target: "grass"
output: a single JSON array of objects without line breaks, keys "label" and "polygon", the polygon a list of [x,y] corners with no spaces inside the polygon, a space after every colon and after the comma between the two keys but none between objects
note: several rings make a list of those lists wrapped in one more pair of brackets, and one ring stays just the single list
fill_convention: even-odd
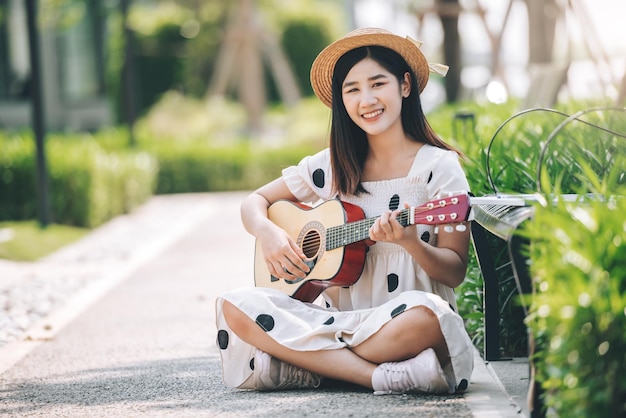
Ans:
[{"label": "grass", "polygon": [[88,229],[62,225],[53,224],[49,225],[45,228],[41,228],[37,221],[6,222],[0,222],[0,258],[15,261],[35,261],[69,244],[78,240],[91,231]]}]

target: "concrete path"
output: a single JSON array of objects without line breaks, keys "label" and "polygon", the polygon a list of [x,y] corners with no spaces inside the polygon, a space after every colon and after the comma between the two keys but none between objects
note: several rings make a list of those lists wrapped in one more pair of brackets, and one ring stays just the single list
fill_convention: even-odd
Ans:
[{"label": "concrete path", "polygon": [[[262,393],[229,389],[222,384],[219,354],[215,344],[214,300],[217,295],[232,288],[252,285],[253,240],[242,228],[239,219],[239,206],[244,193],[215,193],[191,195],[157,196],[139,210],[104,226],[69,248],[45,261],[26,266],[0,264],[0,287],[6,290],[44,275],[51,265],[62,271],[60,260],[64,260],[68,271],[87,271],[88,280],[61,304],[27,329],[24,334],[0,348],[0,416],[70,416],[105,417],[130,416],[311,417],[322,416],[345,417],[414,416],[431,417],[517,417],[524,416],[490,368],[477,356],[473,381],[466,394],[449,396],[376,396],[360,388],[335,385],[320,390]],[[133,248],[109,263],[105,254],[95,261],[89,257],[100,242],[108,239],[108,248],[126,248],[131,240]],[[19,277],[20,267],[29,270],[27,277]],[[110,244],[112,235],[119,245]]]}]

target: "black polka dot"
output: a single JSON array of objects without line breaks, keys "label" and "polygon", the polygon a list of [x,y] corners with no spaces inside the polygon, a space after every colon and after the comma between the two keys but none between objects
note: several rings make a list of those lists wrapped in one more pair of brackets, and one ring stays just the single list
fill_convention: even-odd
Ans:
[{"label": "black polka dot", "polygon": [[430,238],[430,233],[429,231],[425,231],[421,236],[421,240],[427,243],[429,242]]},{"label": "black polka dot", "polygon": [[432,171],[431,171],[428,178],[427,183],[430,183],[433,177],[433,175]]},{"label": "black polka dot", "polygon": [[330,308],[330,306],[331,306],[329,302],[325,301],[326,308]]},{"label": "black polka dot", "polygon": [[250,369],[253,370],[254,370],[255,366],[255,359],[254,357],[250,360],[249,365]]},{"label": "black polka dot", "polygon": [[394,194],[390,200],[389,205],[389,209],[393,211],[394,210],[398,209],[400,201],[400,198],[398,194]]},{"label": "black polka dot", "polygon": [[466,379],[462,379],[458,386],[457,387],[457,391],[462,391],[466,390],[468,386],[468,382]]},{"label": "black polka dot", "polygon": [[227,331],[225,330],[219,330],[217,334],[217,343],[220,349],[224,350],[228,347],[229,341],[229,335]]},{"label": "black polka dot", "polygon": [[324,325],[330,325],[334,323],[335,319],[333,316],[329,317],[324,323]]},{"label": "black polka dot", "polygon": [[449,304],[450,309],[454,312],[455,310],[453,306],[454,305]]},{"label": "black polka dot", "polygon": [[319,168],[314,171],[312,175],[312,179],[315,186],[319,188],[323,188],[325,184],[325,173],[323,169]]},{"label": "black polka dot", "polygon": [[392,273],[387,276],[387,280],[388,292],[390,293],[397,289],[399,282],[398,274]]},{"label": "black polka dot", "polygon": [[406,304],[402,304],[392,310],[391,315],[392,318],[404,312],[407,306]]},{"label": "black polka dot", "polygon": [[268,332],[272,330],[274,328],[275,324],[274,318],[270,315],[265,314],[261,314],[256,318],[256,322],[264,331]]}]

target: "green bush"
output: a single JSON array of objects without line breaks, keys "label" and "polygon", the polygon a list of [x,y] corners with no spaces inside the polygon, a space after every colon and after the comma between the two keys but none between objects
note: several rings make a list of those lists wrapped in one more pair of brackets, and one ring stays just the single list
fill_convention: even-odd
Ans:
[{"label": "green bush", "polygon": [[183,144],[162,143],[151,149],[159,162],[159,168],[157,194],[218,191],[237,189],[241,187],[246,155],[233,149],[212,149],[204,144],[191,142]]},{"label": "green bush", "polygon": [[18,133],[10,138],[0,132],[0,220],[32,219],[37,216],[36,186],[37,188],[35,150],[34,142],[30,137],[26,138]]},{"label": "green bush", "polygon": [[[610,201],[587,201],[582,204],[561,202],[555,206],[548,204],[538,205],[532,222],[527,223],[524,232],[532,241],[530,248],[531,271],[536,291],[533,297],[527,322],[540,347],[534,358],[537,365],[537,379],[545,390],[545,402],[550,416],[577,417],[617,417],[626,415],[626,279],[626,225],[624,218],[626,199],[621,197]],[[620,195],[626,195],[626,189],[621,189]]]},{"label": "green bush", "polygon": [[[500,125],[515,112],[516,103],[511,102],[499,105],[474,103],[442,106],[427,116],[432,127],[442,138],[463,152],[462,164],[472,191],[477,196],[495,193],[489,183],[486,168],[487,149],[494,134]],[[497,272],[500,285],[499,296],[499,304],[502,313],[499,318],[500,330],[500,353],[505,356],[524,356],[527,351],[526,331],[520,309],[512,300],[517,288],[509,268],[500,268]],[[471,252],[466,280],[456,289],[459,312],[465,321],[466,327],[475,345],[481,350],[484,346],[483,279],[474,252]],[[499,266],[509,261],[506,243],[494,237],[488,241],[495,264]],[[461,118],[456,115],[473,115],[473,118]]]},{"label": "green bush", "polygon": [[[265,114],[265,125],[272,128],[271,135],[259,137],[247,137],[247,132],[241,128],[245,125],[245,112],[241,105],[222,98],[199,100],[170,91],[136,126],[135,133],[138,149],[148,152],[157,159],[159,167],[157,194],[180,193],[254,189],[280,176],[282,168],[295,164],[305,155],[319,151],[323,145],[327,131],[328,110],[318,100],[306,99],[292,107],[274,106]],[[128,137],[126,130],[118,129],[96,134],[97,141],[108,150],[121,150],[127,145],[118,139]]]},{"label": "green bush", "polygon": [[[155,160],[146,152],[128,151],[114,153],[105,151],[91,136],[50,135],[46,142],[51,209],[53,222],[68,225],[92,227],[99,225],[120,214],[129,212],[133,208],[144,202],[153,192],[156,182],[157,166]],[[35,178],[36,172],[34,141],[30,135],[15,135],[11,137],[0,137],[0,146],[3,151],[0,158],[0,220],[15,220],[32,219],[37,216],[37,187]]]},{"label": "green bush", "polygon": [[249,144],[241,144],[231,147],[212,147],[203,142],[195,141],[176,144],[169,142],[164,142],[147,147],[158,161],[159,169],[156,193],[160,194],[173,193],[225,191],[232,190],[249,190],[254,189],[280,176],[282,168],[295,164],[311,150],[304,147],[294,147],[275,149],[256,148]]},{"label": "green bush", "polygon": [[[614,186],[626,182],[624,170],[612,170],[618,161],[617,156],[623,153],[625,139],[613,133],[617,132],[626,133],[626,120],[623,109],[599,109],[590,103],[570,103],[563,105],[561,111],[533,110],[516,113],[514,102],[503,105],[484,105],[474,104],[441,107],[428,117],[431,125],[449,141],[459,147],[466,155],[464,166],[473,192],[479,196],[497,191],[505,193],[533,193],[539,190],[537,178],[540,162],[543,170],[543,190],[549,190],[559,183],[559,193],[575,193],[583,188],[583,193],[599,187],[592,183],[591,179],[615,177],[611,180]],[[526,333],[522,312],[513,296],[518,292],[509,267],[504,266],[497,271],[500,287],[500,341],[502,354],[510,356],[525,355],[527,350]],[[482,279],[473,262],[468,269],[468,279],[456,290],[459,297],[469,299],[459,304],[460,312],[466,320],[468,330],[479,348],[482,344],[482,319],[474,313],[482,311]],[[506,244],[495,238],[489,242],[495,264],[499,266],[509,261]],[[460,108],[475,115],[475,130],[463,130],[455,116]],[[576,114],[580,108],[592,109],[566,124],[568,115]],[[485,165],[488,154],[490,166]]]},{"label": "green bush", "polygon": [[302,93],[307,96],[312,95],[313,91],[310,82],[310,71],[312,63],[316,57],[332,40],[325,27],[318,21],[309,17],[307,19],[293,20],[288,22],[282,34],[282,46],[286,54],[289,58],[296,78]]}]

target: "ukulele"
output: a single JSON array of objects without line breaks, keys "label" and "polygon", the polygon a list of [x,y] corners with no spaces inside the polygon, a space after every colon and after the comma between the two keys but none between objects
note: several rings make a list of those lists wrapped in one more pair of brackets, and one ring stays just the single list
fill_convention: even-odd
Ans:
[{"label": "ukulele", "polygon": [[[378,217],[366,218],[362,209],[355,205],[335,199],[327,201],[313,208],[286,200],[277,201],[268,208],[269,219],[288,233],[295,241],[306,257],[304,261],[311,269],[305,278],[290,280],[273,276],[269,272],[258,239],[255,250],[255,285],[279,290],[294,298],[307,302],[312,302],[329,286],[351,286],[357,281],[363,269],[367,247],[366,241],[369,237],[369,230]],[[415,224],[439,225],[460,223],[467,220],[470,212],[470,197],[466,193],[434,200],[415,207],[405,208],[399,212],[397,219],[403,227]]]}]

